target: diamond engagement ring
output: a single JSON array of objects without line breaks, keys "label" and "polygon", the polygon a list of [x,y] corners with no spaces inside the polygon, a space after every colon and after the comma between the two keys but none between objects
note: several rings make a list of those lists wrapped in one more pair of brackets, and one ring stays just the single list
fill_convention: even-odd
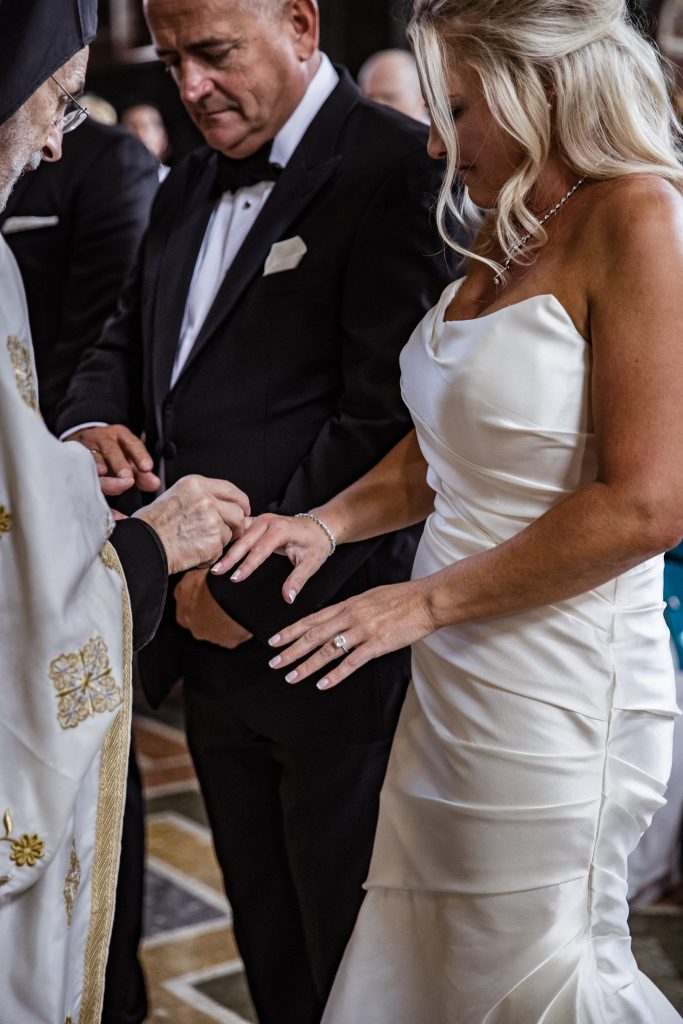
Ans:
[{"label": "diamond engagement ring", "polygon": [[339,634],[333,638],[333,644],[336,649],[343,652],[347,655],[351,653],[347,646],[347,642],[345,636],[341,634]]}]

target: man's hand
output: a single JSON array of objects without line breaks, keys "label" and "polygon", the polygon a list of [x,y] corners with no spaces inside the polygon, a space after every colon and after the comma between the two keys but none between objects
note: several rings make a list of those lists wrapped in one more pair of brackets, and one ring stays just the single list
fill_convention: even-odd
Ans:
[{"label": "man's hand", "polygon": [[206,570],[195,570],[185,574],[174,590],[176,602],[176,619],[179,624],[190,631],[197,640],[207,641],[228,649],[234,649],[253,637],[251,634],[223,611],[209,591],[206,580],[207,574]]},{"label": "man's hand", "polygon": [[119,424],[103,427],[89,427],[71,434],[66,440],[77,441],[85,446],[91,453],[95,460],[102,490],[106,496],[118,496],[135,485],[142,491],[154,493],[160,488],[160,480],[153,472],[153,461],[142,441],[125,426]]},{"label": "man's hand", "polygon": [[152,503],[135,513],[135,517],[143,520],[156,531],[165,547],[170,574],[200,566],[211,565],[218,559],[231,539],[238,538],[249,523],[250,506],[247,495],[227,481],[191,475],[182,478]]}]

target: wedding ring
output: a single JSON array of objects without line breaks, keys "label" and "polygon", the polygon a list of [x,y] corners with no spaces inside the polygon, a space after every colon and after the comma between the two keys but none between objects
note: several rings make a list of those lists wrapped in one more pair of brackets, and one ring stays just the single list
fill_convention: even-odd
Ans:
[{"label": "wedding ring", "polygon": [[93,454],[100,454],[100,450],[96,448],[89,448],[88,451]]},{"label": "wedding ring", "polygon": [[334,637],[333,642],[334,647],[338,650],[342,651],[347,655],[351,653],[347,646],[347,642],[345,636],[341,634],[339,634]]}]

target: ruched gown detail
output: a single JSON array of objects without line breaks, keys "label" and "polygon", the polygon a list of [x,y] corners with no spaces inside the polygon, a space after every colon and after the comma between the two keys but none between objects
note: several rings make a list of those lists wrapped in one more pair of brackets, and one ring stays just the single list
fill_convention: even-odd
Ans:
[{"label": "ruched gown detail", "polygon": [[[591,592],[528,612],[441,629],[413,647],[413,679],[399,723],[381,799],[379,823],[365,899],[324,1016],[322,1024],[675,1024],[681,1016],[634,963],[627,922],[626,861],[663,799],[670,768],[673,718],[677,712],[668,635],[662,615],[662,558],[655,558]],[[413,417],[436,497],[415,562],[413,578],[423,577],[512,538],[566,496],[596,478],[596,448],[591,415],[591,350],[555,296],[540,295],[473,320],[443,322],[456,282],[416,329],[401,358],[403,395]]]}]

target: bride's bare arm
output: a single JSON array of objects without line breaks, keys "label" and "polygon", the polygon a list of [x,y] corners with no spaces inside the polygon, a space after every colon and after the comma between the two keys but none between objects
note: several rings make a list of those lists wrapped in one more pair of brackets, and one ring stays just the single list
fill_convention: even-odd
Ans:
[{"label": "bride's bare arm", "polygon": [[[373,469],[326,504],[309,511],[327,526],[338,544],[364,540],[421,522],[433,509],[434,493],[426,482],[427,466],[413,430],[397,444]],[[240,565],[232,577],[235,582],[246,580],[274,551],[286,555],[294,564],[295,570],[285,582],[282,593],[290,601],[330,554],[331,545],[329,537],[313,519],[265,514],[255,519],[251,527],[212,570],[218,574],[223,574]]]}]

